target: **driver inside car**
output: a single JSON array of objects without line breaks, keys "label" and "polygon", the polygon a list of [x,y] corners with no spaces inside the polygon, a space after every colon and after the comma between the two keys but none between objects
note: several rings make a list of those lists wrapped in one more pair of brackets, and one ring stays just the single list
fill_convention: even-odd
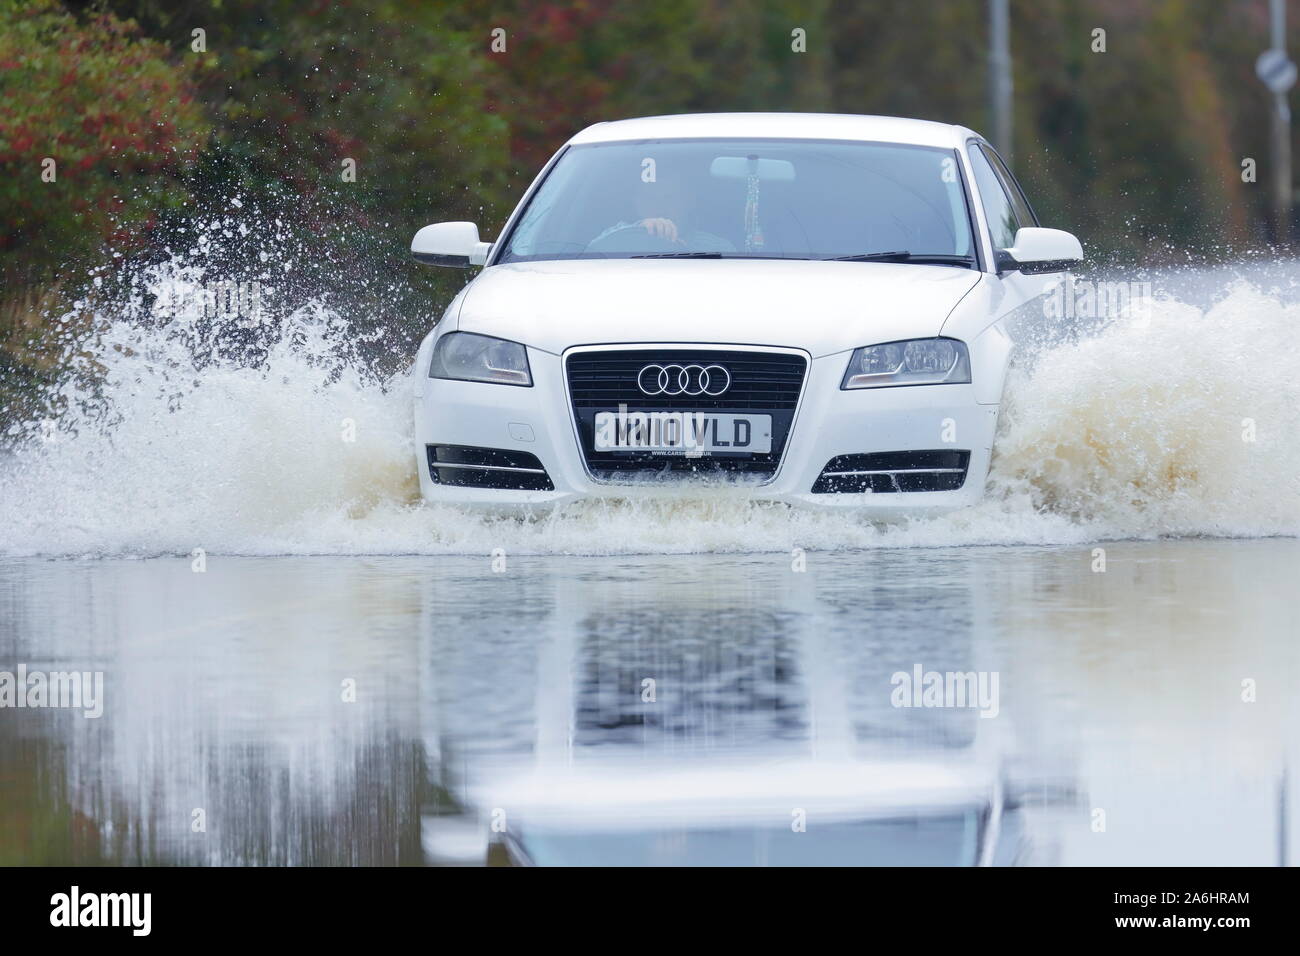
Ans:
[{"label": "driver inside car", "polygon": [[723,238],[694,227],[692,212],[692,191],[682,175],[664,174],[661,164],[660,173],[654,181],[644,183],[638,179],[634,199],[635,209],[640,218],[632,222],[620,221],[606,229],[588,244],[589,251],[625,251],[632,249],[648,254],[680,252],[735,252],[735,246]]}]

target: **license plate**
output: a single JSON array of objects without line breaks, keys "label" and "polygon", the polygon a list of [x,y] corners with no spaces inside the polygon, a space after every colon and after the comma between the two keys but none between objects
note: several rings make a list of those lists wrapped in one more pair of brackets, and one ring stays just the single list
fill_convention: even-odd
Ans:
[{"label": "license plate", "polygon": [[595,449],[601,451],[639,451],[672,455],[697,455],[721,453],[770,453],[772,445],[772,419],[770,415],[721,414],[708,412],[666,411],[630,411],[624,412],[598,412],[595,417]]}]

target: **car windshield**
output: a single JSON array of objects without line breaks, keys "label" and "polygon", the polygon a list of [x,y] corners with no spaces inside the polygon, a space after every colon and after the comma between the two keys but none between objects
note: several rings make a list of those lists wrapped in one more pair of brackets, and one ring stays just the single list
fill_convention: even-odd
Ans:
[{"label": "car windshield", "polygon": [[910,145],[835,141],[718,139],[621,142],[572,146],[559,158],[508,237],[497,262],[556,259],[661,257],[833,259],[860,258],[973,265],[973,240],[965,195],[954,151]]}]

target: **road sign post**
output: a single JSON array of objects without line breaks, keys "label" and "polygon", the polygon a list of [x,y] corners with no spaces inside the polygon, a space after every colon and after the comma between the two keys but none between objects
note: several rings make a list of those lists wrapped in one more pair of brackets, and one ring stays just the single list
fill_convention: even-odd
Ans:
[{"label": "road sign post", "polygon": [[1009,0],[989,0],[989,96],[993,143],[1009,168],[1014,163],[1012,109],[1013,89],[1010,38]]},{"label": "road sign post", "polygon": [[1285,45],[1285,0],[1270,0],[1271,48],[1260,54],[1256,61],[1256,74],[1272,94],[1270,151],[1272,168],[1270,178],[1275,242],[1281,245],[1289,244],[1291,237],[1291,213],[1293,192],[1291,168],[1290,113],[1287,95],[1296,82],[1297,68],[1287,55]]}]

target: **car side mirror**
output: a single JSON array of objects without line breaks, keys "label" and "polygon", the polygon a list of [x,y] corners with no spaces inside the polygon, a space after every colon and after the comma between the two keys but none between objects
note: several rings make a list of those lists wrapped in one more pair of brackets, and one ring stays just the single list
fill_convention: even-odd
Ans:
[{"label": "car side mirror", "polygon": [[480,241],[477,225],[471,222],[444,222],[425,226],[416,233],[411,244],[411,253],[416,260],[424,264],[447,267],[466,268],[485,264],[491,248],[491,243]]},{"label": "car side mirror", "polygon": [[997,251],[997,267],[999,273],[1018,270],[1027,274],[1065,271],[1082,264],[1083,252],[1079,240],[1072,234],[1063,230],[1035,227],[1023,227],[1016,232],[1013,247]]}]

